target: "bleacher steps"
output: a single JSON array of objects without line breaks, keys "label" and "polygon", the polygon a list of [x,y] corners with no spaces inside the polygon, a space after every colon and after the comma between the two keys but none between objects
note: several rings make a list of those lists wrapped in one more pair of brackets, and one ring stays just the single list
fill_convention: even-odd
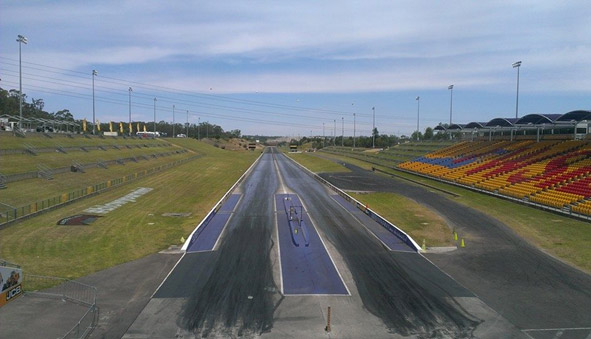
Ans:
[{"label": "bleacher steps", "polygon": [[38,172],[38,176],[47,180],[52,180],[53,178],[53,171],[47,166],[43,164],[38,164],[37,166]]}]

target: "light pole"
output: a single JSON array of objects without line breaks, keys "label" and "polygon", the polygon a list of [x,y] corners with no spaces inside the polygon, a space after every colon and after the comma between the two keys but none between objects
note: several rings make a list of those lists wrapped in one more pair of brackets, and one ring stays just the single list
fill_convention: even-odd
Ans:
[{"label": "light pole", "polygon": [[22,105],[23,101],[22,82],[22,66],[21,51],[21,47],[23,43],[26,44],[28,43],[28,39],[22,35],[18,35],[16,41],[19,42],[19,130],[22,130]]},{"label": "light pole", "polygon": [[449,124],[451,127],[452,123],[452,116],[453,98],[453,90],[454,86],[453,84],[448,86],[448,90],[450,90],[450,120]]},{"label": "light pole", "polygon": [[128,91],[129,93],[129,122],[131,125],[131,94],[133,90],[132,87],[129,87]]},{"label": "light pole", "polygon": [[372,107],[373,115],[373,120],[372,137],[372,148],[375,148],[375,132],[374,134],[375,128],[375,107]]},{"label": "light pole", "polygon": [[187,113],[186,120],[186,136],[188,139],[189,135],[188,131],[189,127],[189,110],[187,110],[186,113]]},{"label": "light pole", "polygon": [[417,96],[415,100],[417,101],[417,133],[416,138],[417,136],[417,142],[419,139],[419,123],[420,105],[420,96]]},{"label": "light pole", "polygon": [[323,147],[325,147],[325,124],[323,121]]},{"label": "light pole", "polygon": [[153,127],[154,137],[156,137],[156,106],[157,98],[152,99],[154,100],[154,118]]},{"label": "light pole", "polygon": [[518,118],[518,111],[519,93],[519,79],[520,67],[522,62],[520,61],[518,61],[512,64],[513,69],[514,68],[517,68],[517,85],[516,104],[516,118]]},{"label": "light pole", "polygon": [[175,106],[173,103],[173,137],[172,135],[173,139],[176,135],[175,132]]},{"label": "light pole", "polygon": [[334,119],[334,123],[333,136],[333,146],[337,147],[336,146],[336,119]]},{"label": "light pole", "polygon": [[198,140],[200,140],[200,117],[198,117]]},{"label": "light pole", "polygon": [[353,113],[354,123],[354,129],[353,144],[353,148],[357,147],[356,146],[356,113]]},{"label": "light pole", "polygon": [[94,84],[95,78],[98,74],[99,73],[95,70],[93,70],[92,73],[92,81],[93,107],[93,135],[97,134],[96,133],[96,126],[95,107],[95,88]]},{"label": "light pole", "polygon": [[344,147],[344,117],[342,117],[342,147]]}]

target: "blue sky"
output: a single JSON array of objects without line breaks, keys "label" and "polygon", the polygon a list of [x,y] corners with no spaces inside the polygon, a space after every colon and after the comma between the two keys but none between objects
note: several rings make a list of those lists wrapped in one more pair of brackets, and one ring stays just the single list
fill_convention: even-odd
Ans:
[{"label": "blue sky", "polygon": [[132,119],[152,121],[155,96],[157,120],[173,121],[172,105],[175,105],[176,119],[185,122],[188,109],[190,122],[207,121],[248,134],[299,135],[322,135],[322,123],[326,125],[326,135],[332,135],[336,119],[338,136],[341,132],[341,118],[345,120],[345,135],[353,135],[353,113],[357,113],[356,134],[370,134],[372,122],[372,107],[376,107],[376,125],[381,133],[410,135],[416,128],[417,114],[416,96],[420,96],[420,129],[449,121],[450,97],[448,85],[453,84],[453,122],[487,121],[495,117],[515,117],[516,75],[511,63],[521,60],[519,116],[531,113],[562,113],[577,109],[591,109],[591,7],[587,1],[343,1],[58,1],[22,1],[0,0],[0,87],[18,89],[18,33],[26,36],[30,42],[22,47],[23,71],[23,91],[31,98],[44,98],[48,112],[67,108],[78,118],[92,119],[92,69],[100,73],[95,79],[96,111],[98,121],[128,121],[128,88],[132,87]]}]

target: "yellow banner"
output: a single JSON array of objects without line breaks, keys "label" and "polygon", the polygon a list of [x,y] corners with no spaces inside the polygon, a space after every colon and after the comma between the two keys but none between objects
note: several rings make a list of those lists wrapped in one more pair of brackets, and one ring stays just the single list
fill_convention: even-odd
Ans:
[{"label": "yellow banner", "polygon": [[86,132],[87,130],[87,122],[85,118],[83,121],[83,131]]},{"label": "yellow banner", "polygon": [[102,130],[100,128],[100,123],[98,119],[97,118],[96,123],[98,131]]},{"label": "yellow banner", "polygon": [[120,129],[120,133],[123,134],[124,133],[123,130],[123,124],[121,121],[119,124]]},{"label": "yellow banner", "polygon": [[143,130],[145,132],[147,132],[146,126],[144,123]]},{"label": "yellow banner", "polygon": [[140,123],[138,122],[136,126],[136,132],[139,132],[140,130]]},{"label": "yellow banner", "polygon": [[130,135],[134,133],[133,132],[132,124],[130,121],[129,126],[129,133]]},{"label": "yellow banner", "polygon": [[110,132],[113,132],[112,122],[110,120],[109,122],[109,128]]}]

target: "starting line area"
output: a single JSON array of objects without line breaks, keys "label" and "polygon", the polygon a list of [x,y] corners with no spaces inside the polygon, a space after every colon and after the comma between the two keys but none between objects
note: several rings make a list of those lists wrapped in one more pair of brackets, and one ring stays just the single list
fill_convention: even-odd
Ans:
[{"label": "starting line area", "polygon": [[350,295],[325,246],[309,218],[296,194],[276,194],[275,199],[277,214],[278,237],[281,268],[282,291],[284,295]]},{"label": "starting line area", "polygon": [[201,227],[197,230],[193,236],[193,240],[187,248],[187,252],[195,252],[212,251],[214,248],[224,228],[231,216],[242,195],[240,194],[231,194],[228,198],[216,212],[210,216],[209,220],[203,223]]}]

